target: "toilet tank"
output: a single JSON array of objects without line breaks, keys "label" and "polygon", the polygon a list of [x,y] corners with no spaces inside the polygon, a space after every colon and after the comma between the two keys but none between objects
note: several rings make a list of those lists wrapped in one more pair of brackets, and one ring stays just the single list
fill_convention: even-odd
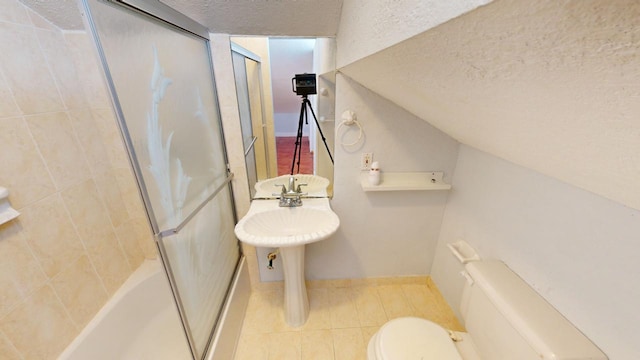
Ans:
[{"label": "toilet tank", "polygon": [[574,326],[503,263],[499,261],[479,261],[468,263],[465,267],[469,277],[464,292],[461,311],[465,326],[481,359],[510,359],[527,360],[531,359],[576,360],[607,360],[607,356]]}]

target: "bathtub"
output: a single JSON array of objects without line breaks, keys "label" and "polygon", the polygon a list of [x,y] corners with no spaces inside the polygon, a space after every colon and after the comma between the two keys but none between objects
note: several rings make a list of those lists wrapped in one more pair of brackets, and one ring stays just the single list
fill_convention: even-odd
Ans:
[{"label": "bathtub", "polygon": [[190,352],[166,277],[158,260],[146,260],[127,280],[60,356],[59,360],[106,360],[121,359],[125,360],[162,359],[171,360],[192,359]]},{"label": "bathtub", "polygon": [[[169,285],[159,260],[146,260],[125,282],[60,356],[59,360],[189,360],[192,356],[173,299]],[[205,360],[227,360],[233,358],[240,333],[251,289],[246,259],[242,256],[221,315],[212,343],[211,349],[207,355]]]}]

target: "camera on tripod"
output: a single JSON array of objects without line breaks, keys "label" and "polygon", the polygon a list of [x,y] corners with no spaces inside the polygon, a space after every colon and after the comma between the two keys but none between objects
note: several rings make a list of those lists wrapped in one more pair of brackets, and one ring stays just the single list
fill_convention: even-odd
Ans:
[{"label": "camera on tripod", "polygon": [[316,85],[316,74],[309,74],[305,73],[303,74],[296,74],[294,78],[292,78],[292,89],[297,95],[302,96],[317,94]]},{"label": "camera on tripod", "polygon": [[294,152],[290,174],[294,175],[295,165],[298,164],[298,174],[300,170],[300,157],[302,148],[303,126],[304,122],[308,124],[307,113],[307,109],[311,111],[316,124],[316,128],[320,135],[324,144],[331,162],[333,163],[333,158],[330,150],[327,144],[326,139],[319,124],[307,95],[317,94],[316,87],[316,74],[296,74],[294,78],[292,78],[292,90],[298,95],[302,96],[302,101],[299,120]]}]

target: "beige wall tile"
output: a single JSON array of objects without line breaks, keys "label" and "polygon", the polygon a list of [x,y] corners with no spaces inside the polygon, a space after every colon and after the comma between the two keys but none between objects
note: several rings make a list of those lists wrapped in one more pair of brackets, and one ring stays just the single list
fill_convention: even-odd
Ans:
[{"label": "beige wall tile", "polygon": [[0,153],[0,163],[3,167],[0,173],[0,184],[9,189],[11,202],[14,207],[19,209],[28,204],[54,193],[55,187],[43,160],[40,156],[23,118],[18,117],[0,119],[0,143],[3,147]]},{"label": "beige wall tile", "polygon": [[106,206],[109,216],[114,227],[118,227],[119,226],[128,220],[129,216],[122,194],[118,185],[117,179],[113,171],[108,171],[95,174],[94,178],[98,190],[101,195],[103,202]]},{"label": "beige wall tile", "polygon": [[112,168],[121,169],[130,169],[130,163],[121,134],[119,130],[116,118],[111,108],[104,108],[100,109],[91,109],[92,113],[100,132]]},{"label": "beige wall tile", "polygon": [[111,296],[124,282],[131,273],[132,270],[114,232],[110,230],[109,231],[96,237],[92,242],[92,247],[87,249],[89,256],[105,286]]},{"label": "beige wall tile", "polygon": [[149,227],[138,219],[131,219],[121,225],[116,229],[116,233],[130,264],[133,269],[135,269],[145,260],[145,253],[141,246],[143,243],[153,241]]},{"label": "beige wall tile", "polygon": [[124,253],[121,248],[110,222],[107,212],[102,203],[101,198],[93,181],[89,180],[65,190],[61,195],[82,240],[89,256],[110,295],[123,283],[131,272],[131,269]]},{"label": "beige wall tile", "polygon": [[90,110],[86,109],[70,110],[68,114],[73,127],[76,132],[78,140],[86,157],[89,166],[93,174],[109,171],[111,167],[106,148],[101,138],[100,131]]},{"label": "beige wall tile", "polygon": [[332,328],[351,328],[360,326],[357,309],[355,304],[352,299],[350,288],[329,288],[328,292],[330,307],[331,322]]},{"label": "beige wall tile", "polygon": [[2,322],[2,330],[17,349],[27,359],[53,359],[60,353],[73,338],[77,331],[64,307],[51,287],[47,285],[36,292],[17,308],[6,316]]},{"label": "beige wall tile", "polygon": [[0,69],[0,118],[21,115],[22,113],[18,107],[12,92],[7,83],[4,76]]},{"label": "beige wall tile", "polygon": [[112,170],[115,175],[118,186],[122,195],[125,206],[130,217],[136,217],[145,216],[146,214],[143,202],[141,197],[133,170],[130,168],[118,168]]},{"label": "beige wall tile", "polygon": [[331,330],[333,341],[336,360],[362,360],[366,359],[366,345],[363,339],[361,329],[359,328],[337,329]]},{"label": "beige wall tile", "polygon": [[98,62],[95,49],[88,34],[84,33],[65,33],[64,36],[68,44],[83,91],[90,108],[111,108],[111,101],[107,91],[106,83],[103,78],[102,69]]},{"label": "beige wall tile", "polygon": [[0,225],[0,318],[25,299],[33,292],[45,284],[47,279],[45,275],[42,271],[36,259],[32,254],[24,238],[21,233],[21,225],[13,223]]},{"label": "beige wall tile", "polygon": [[334,353],[333,338],[331,330],[311,330],[301,332],[301,359],[306,360],[330,360],[334,359]]},{"label": "beige wall tile", "polygon": [[65,109],[53,77],[50,72],[44,57],[40,50],[34,28],[0,22],[0,53],[10,55],[0,57],[0,66],[13,93],[17,103],[24,114],[32,114],[51,111],[60,111]]},{"label": "beige wall tile", "polygon": [[378,326],[383,324],[388,320],[381,301],[378,295],[378,293],[375,287],[354,287],[352,291],[353,296],[361,326]]},{"label": "beige wall tile", "polygon": [[56,81],[57,86],[63,101],[67,109],[84,108],[87,104],[73,61],[71,54],[67,46],[65,39],[60,31],[51,31],[38,29],[36,32],[38,40],[46,61]]},{"label": "beige wall tile", "polygon": [[20,24],[30,24],[30,20],[27,14],[26,9],[22,4],[15,0],[0,0],[0,7],[2,10],[0,13],[0,21],[4,21],[9,22]]},{"label": "beige wall tile", "polygon": [[9,340],[4,334],[5,333],[0,332],[0,359],[7,360],[23,360],[22,356],[19,354],[17,350]]},{"label": "beige wall tile", "polygon": [[93,180],[88,180],[71,187],[62,192],[62,197],[81,238],[88,250],[94,247],[94,242],[101,236],[113,230],[106,210]]},{"label": "beige wall tile", "polygon": [[26,117],[27,123],[44,159],[56,185],[58,190],[61,190],[90,178],[91,176],[90,172],[70,121],[65,112],[58,112],[30,116]]},{"label": "beige wall tile", "polygon": [[275,333],[269,334],[269,360],[296,360],[301,359],[301,334],[298,332],[284,332],[280,333]]},{"label": "beige wall tile", "polygon": [[52,277],[59,273],[63,268],[76,261],[84,252],[83,245],[75,230],[59,194],[55,194],[22,209],[22,213],[19,219],[24,229],[23,233],[26,240],[47,276]]},{"label": "beige wall tile", "polygon": [[107,293],[87,256],[82,256],[54,278],[52,280],[52,285],[56,293],[59,297],[78,329],[83,328],[92,318],[108,299]]}]

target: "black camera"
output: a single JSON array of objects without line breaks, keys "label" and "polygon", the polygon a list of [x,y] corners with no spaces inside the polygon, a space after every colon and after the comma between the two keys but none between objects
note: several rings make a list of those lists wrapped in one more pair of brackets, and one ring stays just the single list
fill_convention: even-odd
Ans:
[{"label": "black camera", "polygon": [[316,87],[316,74],[310,74],[304,73],[306,74],[296,74],[294,78],[292,78],[292,89],[297,95],[301,95],[303,96],[317,94]]}]

